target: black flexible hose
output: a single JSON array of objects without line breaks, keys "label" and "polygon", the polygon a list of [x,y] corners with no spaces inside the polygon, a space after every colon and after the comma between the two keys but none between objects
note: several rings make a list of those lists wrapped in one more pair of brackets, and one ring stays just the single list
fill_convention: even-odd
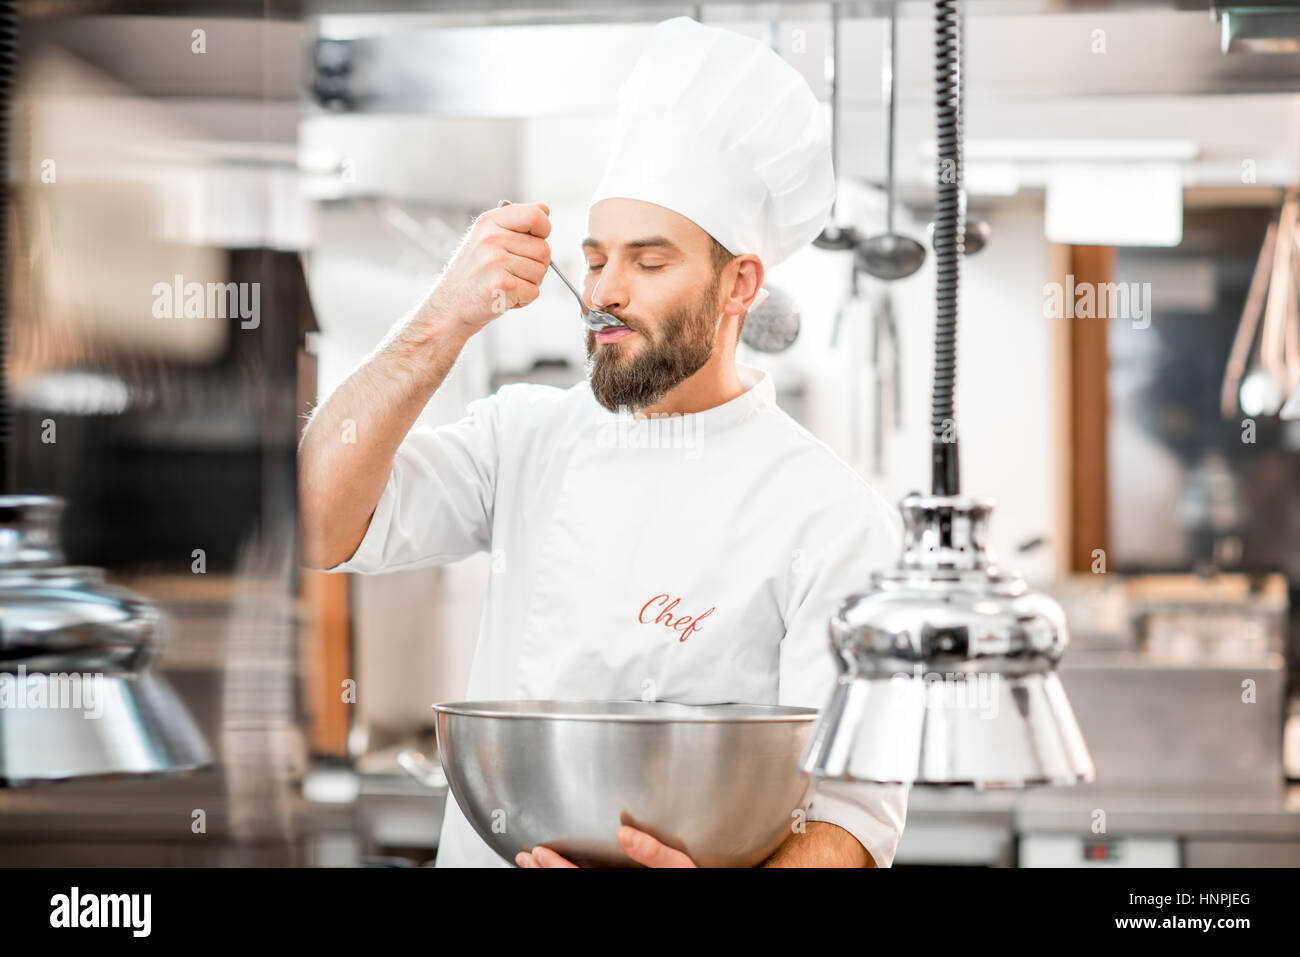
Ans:
[{"label": "black flexible hose", "polygon": [[959,0],[935,0],[936,30],[936,93],[938,160],[934,246],[936,254],[936,322],[931,423],[932,433],[932,490],[935,495],[959,495],[958,445],[954,411],[958,290],[964,228],[961,196],[962,176],[962,143],[960,87],[961,31]]}]

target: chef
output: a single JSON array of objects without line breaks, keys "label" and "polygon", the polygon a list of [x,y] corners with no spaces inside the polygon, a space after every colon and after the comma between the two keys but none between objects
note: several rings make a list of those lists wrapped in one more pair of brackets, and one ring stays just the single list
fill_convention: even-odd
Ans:
[{"label": "chef", "polygon": [[[467,698],[647,699],[700,704],[734,702],[822,707],[837,676],[827,634],[829,616],[898,552],[900,525],[895,511],[832,451],[778,408],[771,376],[734,360],[739,331],[769,269],[811,241],[826,220],[834,195],[828,124],[806,81],[773,50],[740,35],[678,17],[658,24],[622,90],[609,165],[588,209],[583,299],[625,324],[587,337],[588,380],[570,389],[515,383],[471,404],[463,420],[437,428],[413,425],[467,342],[498,315],[536,300],[550,259],[548,206],[506,203],[479,216],[426,298],[314,412],[300,447],[300,501],[305,563],[332,571],[378,573],[451,562],[484,550],[495,556]],[[889,866],[904,823],[907,791],[901,786],[839,784],[817,790],[805,819],[766,863],[771,866]],[[441,866],[506,866],[448,800],[436,862]],[[629,855],[650,866],[693,866],[688,855],[624,826],[614,836]],[[572,866],[551,850],[520,848],[519,866]]]}]

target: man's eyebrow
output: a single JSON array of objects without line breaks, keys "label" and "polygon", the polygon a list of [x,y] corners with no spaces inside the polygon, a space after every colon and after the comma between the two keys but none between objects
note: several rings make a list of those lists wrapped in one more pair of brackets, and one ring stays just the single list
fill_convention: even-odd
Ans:
[{"label": "man's eyebrow", "polygon": [[[674,252],[680,252],[680,248],[667,237],[657,235],[638,239],[622,244],[625,249],[662,248]],[[604,251],[603,244],[591,237],[585,237],[581,244],[583,248],[598,251]]]}]

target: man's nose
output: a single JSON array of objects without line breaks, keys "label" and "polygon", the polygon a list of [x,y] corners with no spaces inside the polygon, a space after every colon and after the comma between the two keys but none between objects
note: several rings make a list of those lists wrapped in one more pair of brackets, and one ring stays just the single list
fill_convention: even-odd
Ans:
[{"label": "man's nose", "polygon": [[626,306],[628,299],[626,287],[617,271],[611,271],[608,265],[603,268],[599,277],[592,288],[590,296],[590,304],[593,308],[603,311],[609,312],[620,309]]}]

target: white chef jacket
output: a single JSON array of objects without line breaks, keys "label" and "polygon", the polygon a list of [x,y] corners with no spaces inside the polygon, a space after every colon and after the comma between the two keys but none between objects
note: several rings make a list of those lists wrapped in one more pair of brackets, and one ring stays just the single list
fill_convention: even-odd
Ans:
[{"label": "white chef jacket", "polygon": [[[698,704],[753,703],[823,707],[838,674],[828,640],[828,620],[846,596],[863,588],[870,572],[897,559],[901,525],[896,511],[826,446],[777,407],[769,374],[738,364],[744,394],[715,408],[687,415],[644,418],[610,412],[597,403],[586,381],[569,389],[515,383],[470,404],[467,416],[453,425],[414,427],[401,445],[365,536],[351,559],[328,570],[370,574],[452,562],[484,549],[492,554],[492,572],[467,692],[468,699],[533,698],[648,699]],[[907,792],[902,785],[840,784],[816,791],[806,819],[833,822],[852,833],[880,866],[890,866],[905,820]],[[453,799],[447,800],[437,859],[438,866],[509,866],[474,831]]]}]

